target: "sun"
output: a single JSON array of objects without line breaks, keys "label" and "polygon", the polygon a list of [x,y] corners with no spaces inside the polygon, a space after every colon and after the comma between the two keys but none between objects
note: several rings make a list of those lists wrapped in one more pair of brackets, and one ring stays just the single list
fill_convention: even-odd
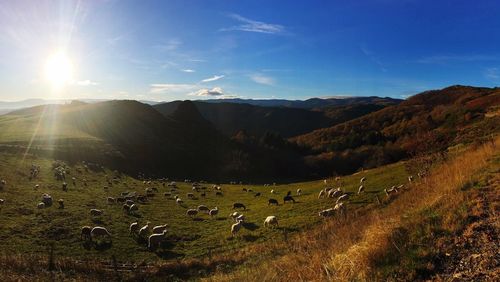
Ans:
[{"label": "sun", "polygon": [[51,84],[53,88],[58,89],[62,88],[69,83],[72,79],[73,66],[68,56],[63,52],[56,52],[47,59],[45,66],[45,77],[47,81]]}]

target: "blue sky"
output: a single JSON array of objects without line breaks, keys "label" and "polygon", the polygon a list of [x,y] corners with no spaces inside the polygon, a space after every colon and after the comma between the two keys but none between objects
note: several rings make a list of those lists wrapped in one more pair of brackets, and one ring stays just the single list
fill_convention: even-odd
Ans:
[{"label": "blue sky", "polygon": [[[500,84],[500,1],[435,1],[398,0],[334,1],[167,1],[41,1],[0,1],[0,100],[20,100],[30,98],[63,98],[130,99],[164,101],[187,99],[225,98],[232,97],[301,99],[341,95],[405,97],[426,90],[457,84],[493,87]],[[71,78],[58,90],[45,76],[48,57],[62,51],[71,62]]]}]

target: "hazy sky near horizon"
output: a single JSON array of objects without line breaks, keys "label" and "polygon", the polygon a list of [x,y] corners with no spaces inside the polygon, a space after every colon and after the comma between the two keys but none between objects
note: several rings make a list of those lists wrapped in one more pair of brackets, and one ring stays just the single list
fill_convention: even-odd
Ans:
[{"label": "hazy sky near horizon", "polygon": [[[368,0],[364,1],[213,1],[209,0],[149,1],[103,1],[20,1],[0,0],[0,100],[20,100],[30,98],[59,98],[130,99],[164,101],[183,99],[225,98],[229,97],[302,99],[339,95],[404,97],[426,90],[457,84],[480,86],[496,86],[500,84],[500,2],[495,0],[469,1]],[[64,58],[48,66],[55,54],[64,54]],[[55,87],[54,80],[65,85]]]}]

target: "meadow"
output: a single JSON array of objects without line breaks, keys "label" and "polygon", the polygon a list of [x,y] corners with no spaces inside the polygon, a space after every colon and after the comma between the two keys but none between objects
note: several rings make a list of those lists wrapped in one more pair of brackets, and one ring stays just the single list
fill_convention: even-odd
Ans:
[{"label": "meadow", "polygon": [[[240,185],[220,184],[224,196],[215,196],[211,183],[201,184],[207,187],[205,199],[195,192],[196,199],[188,199],[186,194],[192,192],[192,184],[177,180],[178,194],[184,202],[183,206],[178,205],[172,197],[165,197],[164,192],[170,191],[170,187],[164,186],[158,181],[154,181],[149,185],[138,179],[106,169],[99,171],[86,170],[81,163],[68,166],[68,191],[62,191],[62,182],[54,178],[53,159],[31,155],[12,154],[4,152],[0,159],[0,177],[8,182],[0,192],[0,198],[6,200],[0,212],[0,246],[5,254],[47,254],[51,245],[56,258],[69,257],[79,260],[109,260],[113,255],[119,262],[136,263],[155,262],[173,259],[199,258],[233,251],[248,246],[272,240],[285,241],[289,235],[308,230],[325,220],[317,215],[319,211],[334,206],[335,199],[318,199],[318,192],[326,187],[323,179],[315,181],[267,186],[246,184]],[[352,213],[377,201],[376,196],[385,197],[383,189],[408,182],[404,164],[400,163],[365,171],[341,178],[343,191],[352,194],[347,204],[347,212]],[[166,242],[156,251],[149,250],[144,242],[129,235],[129,224],[137,220],[141,226],[150,220],[151,226],[169,224]],[[126,191],[144,194],[144,189],[155,186],[159,191],[144,204],[139,204],[139,211],[135,216],[123,212],[121,204],[107,204],[107,197],[118,197],[120,193]],[[106,227],[112,235],[112,245],[91,245],[80,240],[80,228],[85,225]],[[247,219],[243,229],[233,238],[229,230],[234,222],[228,217],[233,210],[232,205],[236,202],[244,203],[247,208],[243,213]],[[193,219],[186,215],[187,208],[194,208],[202,204],[214,209],[216,205],[219,209],[219,216],[212,218],[205,214],[199,214]],[[270,214],[279,218],[279,229],[263,228],[263,221]],[[44,193],[51,194],[55,204],[44,209],[36,209]],[[29,173],[32,163],[41,166],[40,174],[35,179],[29,180]],[[283,196],[291,190],[296,202],[283,204]],[[366,192],[358,195],[359,180],[366,176]],[[89,211],[94,208],[104,210],[102,217],[92,218]],[[270,198],[278,199],[279,206],[267,206]],[[58,209],[57,199],[64,199],[65,209]],[[106,180],[115,177],[119,179],[110,186]],[[328,179],[328,186],[337,187],[334,179]],[[295,191],[300,188],[303,195],[297,196]],[[76,177],[76,185],[72,184],[71,177]],[[244,192],[243,188],[252,189],[254,192]],[[87,186],[83,186],[83,178],[87,180]],[[270,194],[273,189],[277,194]],[[258,191],[262,195],[256,197]]]}]

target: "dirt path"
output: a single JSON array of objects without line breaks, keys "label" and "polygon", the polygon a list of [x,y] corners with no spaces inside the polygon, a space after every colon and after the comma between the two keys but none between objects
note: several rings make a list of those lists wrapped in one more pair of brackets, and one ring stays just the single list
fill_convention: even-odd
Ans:
[{"label": "dirt path", "polygon": [[472,194],[467,224],[461,235],[456,237],[450,242],[446,242],[443,253],[443,262],[432,279],[435,281],[500,281],[500,242],[499,235],[500,219],[499,215],[500,207],[500,176],[498,173],[489,180],[487,187],[478,190],[472,191]]}]

